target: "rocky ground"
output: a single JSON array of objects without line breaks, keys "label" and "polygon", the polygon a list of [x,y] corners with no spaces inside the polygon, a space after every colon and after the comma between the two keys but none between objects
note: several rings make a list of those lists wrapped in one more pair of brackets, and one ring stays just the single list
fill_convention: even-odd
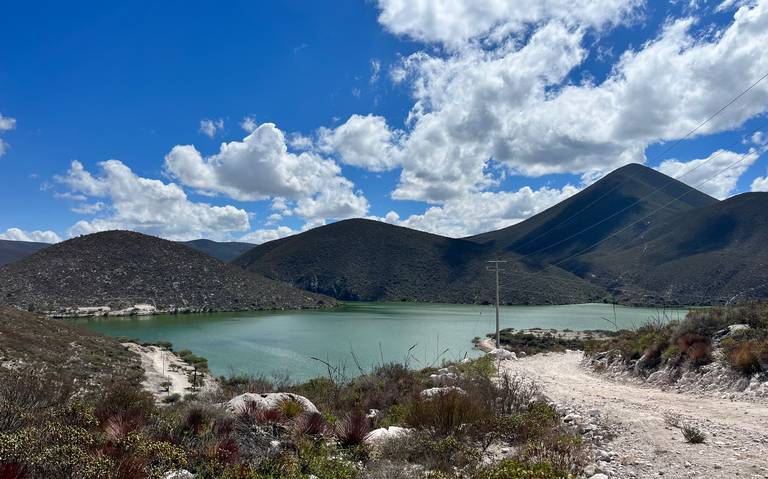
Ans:
[{"label": "rocky ground", "polygon": [[[500,371],[524,375],[536,381],[564,414],[566,421],[585,431],[595,442],[594,461],[587,467],[586,476],[597,479],[666,477],[671,478],[722,478],[727,477],[768,478],[768,403],[736,400],[703,395],[688,394],[681,391],[665,391],[628,382],[619,382],[592,372],[584,366],[582,352],[570,352],[541,354],[519,359],[509,357],[499,362]],[[685,441],[680,428],[686,425],[694,426],[705,432],[706,438],[703,444],[692,444]]]}]

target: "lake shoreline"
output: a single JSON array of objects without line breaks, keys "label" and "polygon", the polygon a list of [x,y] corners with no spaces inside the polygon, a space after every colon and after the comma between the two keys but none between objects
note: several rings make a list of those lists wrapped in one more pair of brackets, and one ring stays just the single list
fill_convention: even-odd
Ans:
[{"label": "lake shoreline", "polygon": [[[495,328],[495,312],[492,306],[392,302],[388,303],[347,302],[335,309],[182,314],[123,317],[105,317],[72,319],[75,323],[93,331],[110,336],[145,343],[171,342],[177,349],[188,349],[208,359],[214,375],[240,374],[289,375],[298,381],[327,373],[326,368],[312,357],[329,362],[351,376],[359,370],[356,359],[364,370],[383,362],[402,362],[408,356],[414,367],[463,358],[465,354],[471,357],[481,353],[472,345],[472,338],[483,337]],[[614,307],[604,304],[581,304],[583,305],[505,306],[501,309],[502,328],[525,329],[529,328],[591,330],[608,327],[601,317],[612,315]],[[639,326],[660,312],[654,309],[615,307],[620,327]],[[688,310],[668,312],[665,321],[684,317]]]}]

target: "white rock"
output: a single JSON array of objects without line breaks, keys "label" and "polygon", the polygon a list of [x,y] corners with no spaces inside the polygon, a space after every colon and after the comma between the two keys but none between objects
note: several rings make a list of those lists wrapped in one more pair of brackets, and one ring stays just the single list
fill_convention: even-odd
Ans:
[{"label": "white rock", "polygon": [[454,392],[460,395],[466,395],[466,392],[462,389],[458,387],[454,386],[450,386],[446,387],[437,387],[431,388],[421,391],[420,395],[422,398],[429,399],[439,396],[448,394]]},{"label": "white rock", "polygon": [[602,473],[591,475],[589,479],[608,479],[610,478],[606,475]]},{"label": "white rock", "polygon": [[364,441],[367,444],[374,447],[379,445],[388,440],[407,436],[411,431],[411,429],[395,426],[391,426],[387,428],[379,428],[370,432],[365,436]]},{"label": "white rock", "polygon": [[442,385],[449,384],[456,381],[457,377],[456,373],[450,372],[445,372],[441,373],[435,374],[430,375],[430,379],[433,385]]},{"label": "white rock", "polygon": [[563,419],[564,422],[570,422],[577,421],[581,419],[581,415],[574,413],[568,413]]},{"label": "white rock", "polygon": [[517,358],[516,353],[504,349],[496,348],[491,350],[488,354],[496,357],[502,360],[508,360],[506,359],[516,360]]},{"label": "white rock", "polygon": [[254,403],[256,407],[264,409],[271,409],[278,408],[280,404],[286,401],[296,401],[301,405],[305,412],[314,413],[319,412],[315,405],[308,399],[302,396],[290,393],[266,393],[262,394],[246,393],[232,399],[225,404],[226,409],[230,412],[235,413],[241,412],[245,410],[249,403]]},{"label": "white rock", "polygon": [[196,476],[187,470],[183,469],[169,471],[163,475],[163,479],[192,479]]}]

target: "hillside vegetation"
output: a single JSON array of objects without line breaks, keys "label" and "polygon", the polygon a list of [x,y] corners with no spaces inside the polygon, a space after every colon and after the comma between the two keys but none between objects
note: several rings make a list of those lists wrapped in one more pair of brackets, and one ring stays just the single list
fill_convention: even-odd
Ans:
[{"label": "hillside vegetation", "polygon": [[25,376],[53,390],[66,386],[71,394],[86,395],[102,391],[106,386],[113,383],[126,382],[137,385],[144,376],[138,358],[123,347],[116,339],[100,335],[64,322],[39,317],[33,314],[13,308],[0,307],[0,383],[10,384],[17,375]]},{"label": "hillside vegetation", "polygon": [[682,321],[660,322],[651,322],[633,331],[623,331],[604,341],[593,341],[586,344],[587,353],[604,365],[618,361],[638,375],[648,376],[655,372],[666,368],[670,372],[673,380],[687,370],[694,370],[715,363],[747,378],[768,373],[768,303],[754,303],[735,307],[722,307],[692,310]]},{"label": "hillside vegetation", "polygon": [[[416,477],[447,479],[495,479],[564,478],[581,473],[587,459],[587,446],[578,432],[562,422],[558,411],[539,397],[536,386],[513,375],[494,382],[492,361],[487,358],[472,362],[446,366],[445,373],[434,368],[414,372],[402,364],[382,364],[353,381],[338,381],[331,375],[301,384],[244,376],[223,378],[218,389],[190,395],[168,406],[158,407],[148,393],[125,383],[108,386],[99,397],[82,399],[61,393],[54,404],[45,386],[21,376],[14,378],[15,391],[0,383],[0,472],[11,478],[58,478],[131,479],[193,476],[199,479],[241,478],[250,479],[410,479]],[[243,401],[244,407],[226,408],[228,399],[242,400],[248,392],[262,398],[279,389],[282,399],[269,407]],[[453,386],[434,390],[434,373],[452,377]],[[185,469],[177,476],[167,474]]]},{"label": "hillside vegetation", "polygon": [[[258,246],[234,261],[239,266],[277,280],[285,281],[301,288],[346,300],[419,301],[457,303],[486,303],[495,300],[495,278],[487,270],[487,260],[499,258],[500,252],[487,246],[468,241],[453,239],[370,220],[355,219],[342,221]],[[503,303],[526,304],[578,303],[603,300],[606,296],[602,289],[558,268],[544,268],[519,262],[513,254],[502,253],[501,257],[508,260],[501,280],[515,286],[503,289]]]},{"label": "hillside vegetation", "polygon": [[332,299],[311,293],[247,272],[180,244],[137,233],[122,231],[111,231],[83,236],[50,246],[20,261],[0,268],[0,304],[12,305],[31,310],[53,312],[68,308],[108,306],[114,309],[129,308],[136,304],[146,303],[161,311],[239,310],[325,307],[335,304]]}]

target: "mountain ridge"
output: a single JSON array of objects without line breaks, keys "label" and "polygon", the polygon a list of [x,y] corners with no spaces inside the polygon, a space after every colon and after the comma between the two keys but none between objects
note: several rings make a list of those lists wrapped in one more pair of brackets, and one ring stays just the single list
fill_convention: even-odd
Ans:
[{"label": "mountain ridge", "polygon": [[486,303],[494,300],[493,276],[486,270],[487,260],[502,258],[509,261],[505,278],[525,288],[506,292],[504,300],[510,304],[539,303],[543,304],[592,301],[605,298],[602,290],[563,270],[546,270],[516,261],[516,255],[463,239],[454,239],[369,219],[349,219],[259,245],[232,262],[245,269],[261,273],[270,278],[288,282],[296,286],[344,300],[445,302],[452,303]]}]

